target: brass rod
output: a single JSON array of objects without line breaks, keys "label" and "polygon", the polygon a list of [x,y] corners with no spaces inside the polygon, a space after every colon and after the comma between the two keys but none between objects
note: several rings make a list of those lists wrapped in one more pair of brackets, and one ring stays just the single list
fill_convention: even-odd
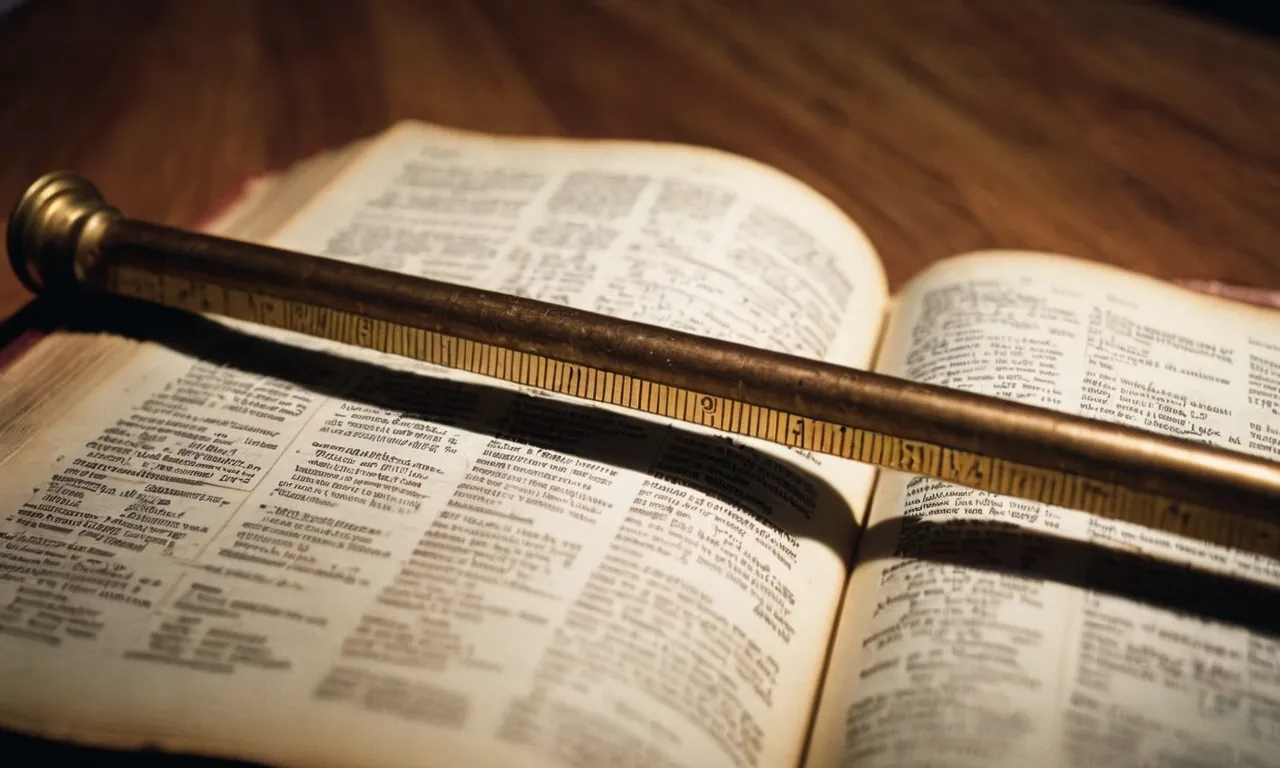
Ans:
[{"label": "brass rod", "polygon": [[220,315],[327,338],[607,404],[611,404],[1006,495],[1073,508],[1264,555],[1280,557],[1280,464],[1187,440],[985,396],[915,382],[546,303],[130,219],[106,204],[90,182],[69,174],[49,174],[32,185],[11,214],[8,245],[12,268],[27,286],[40,293],[107,292],[189,311]]}]

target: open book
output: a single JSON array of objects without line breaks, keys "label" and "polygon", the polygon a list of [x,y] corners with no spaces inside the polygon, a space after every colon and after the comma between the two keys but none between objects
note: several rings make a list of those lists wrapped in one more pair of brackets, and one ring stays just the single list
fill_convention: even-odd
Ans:
[{"label": "open book", "polygon": [[[115,748],[152,748],[293,766],[763,766],[1280,765],[1280,563],[1070,512],[916,478],[232,321],[172,315],[55,329],[10,358],[0,389],[0,725],[14,732]],[[981,252],[941,261],[891,297],[872,243],[832,204],[777,170],[711,150],[650,144],[494,137],[410,123],[253,183],[206,228],[219,234],[587,309],[847,365],[1028,402],[1280,458],[1280,316],[1083,260],[1026,252]]]}]

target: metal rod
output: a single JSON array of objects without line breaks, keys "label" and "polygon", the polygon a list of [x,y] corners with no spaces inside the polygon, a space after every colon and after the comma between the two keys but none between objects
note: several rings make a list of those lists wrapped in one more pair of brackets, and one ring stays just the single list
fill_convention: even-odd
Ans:
[{"label": "metal rod", "polygon": [[656,327],[561,306],[133,220],[106,204],[91,183],[71,174],[50,174],[33,183],[11,215],[8,242],[11,265],[24,284],[37,293],[107,292],[191,311],[227,316],[324,337],[550,390],[1021,498],[1056,504],[1271,556],[1280,556],[1280,464],[1148,431]]}]

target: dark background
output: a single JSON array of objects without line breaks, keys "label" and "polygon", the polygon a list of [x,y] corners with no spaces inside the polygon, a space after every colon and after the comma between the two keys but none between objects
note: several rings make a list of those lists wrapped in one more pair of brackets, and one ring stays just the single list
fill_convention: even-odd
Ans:
[{"label": "dark background", "polygon": [[[26,184],[55,167],[84,172],[128,215],[189,227],[246,177],[383,129],[398,118],[415,118],[492,132],[679,141],[722,148],[774,164],[824,192],[866,230],[881,253],[894,288],[932,261],[964,250],[992,247],[1044,249],[1117,264],[1166,277],[1209,277],[1280,288],[1280,57],[1276,21],[1245,3],[1010,0],[855,2],[847,0],[538,0],[410,2],[406,0],[26,0],[0,18],[0,207],[7,214]],[[61,763],[83,754],[0,734],[2,762],[21,765],[35,754]],[[7,270],[0,279],[0,318],[28,300]]]}]

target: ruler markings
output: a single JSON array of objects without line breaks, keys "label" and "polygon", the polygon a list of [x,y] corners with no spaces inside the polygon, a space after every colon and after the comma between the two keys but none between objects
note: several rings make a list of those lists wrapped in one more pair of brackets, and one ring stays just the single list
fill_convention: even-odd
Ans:
[{"label": "ruler markings", "polygon": [[845,458],[1027,500],[1091,510],[1096,514],[1272,556],[1280,556],[1280,527],[1182,503],[1060,471],[1043,469],[917,440],[909,440],[848,425],[799,417],[779,410],[559,360],[303,302],[279,299],[125,266],[112,267],[107,286],[115,293],[190,311],[205,312],[276,327],[565,394],[704,425],[781,445]]}]

